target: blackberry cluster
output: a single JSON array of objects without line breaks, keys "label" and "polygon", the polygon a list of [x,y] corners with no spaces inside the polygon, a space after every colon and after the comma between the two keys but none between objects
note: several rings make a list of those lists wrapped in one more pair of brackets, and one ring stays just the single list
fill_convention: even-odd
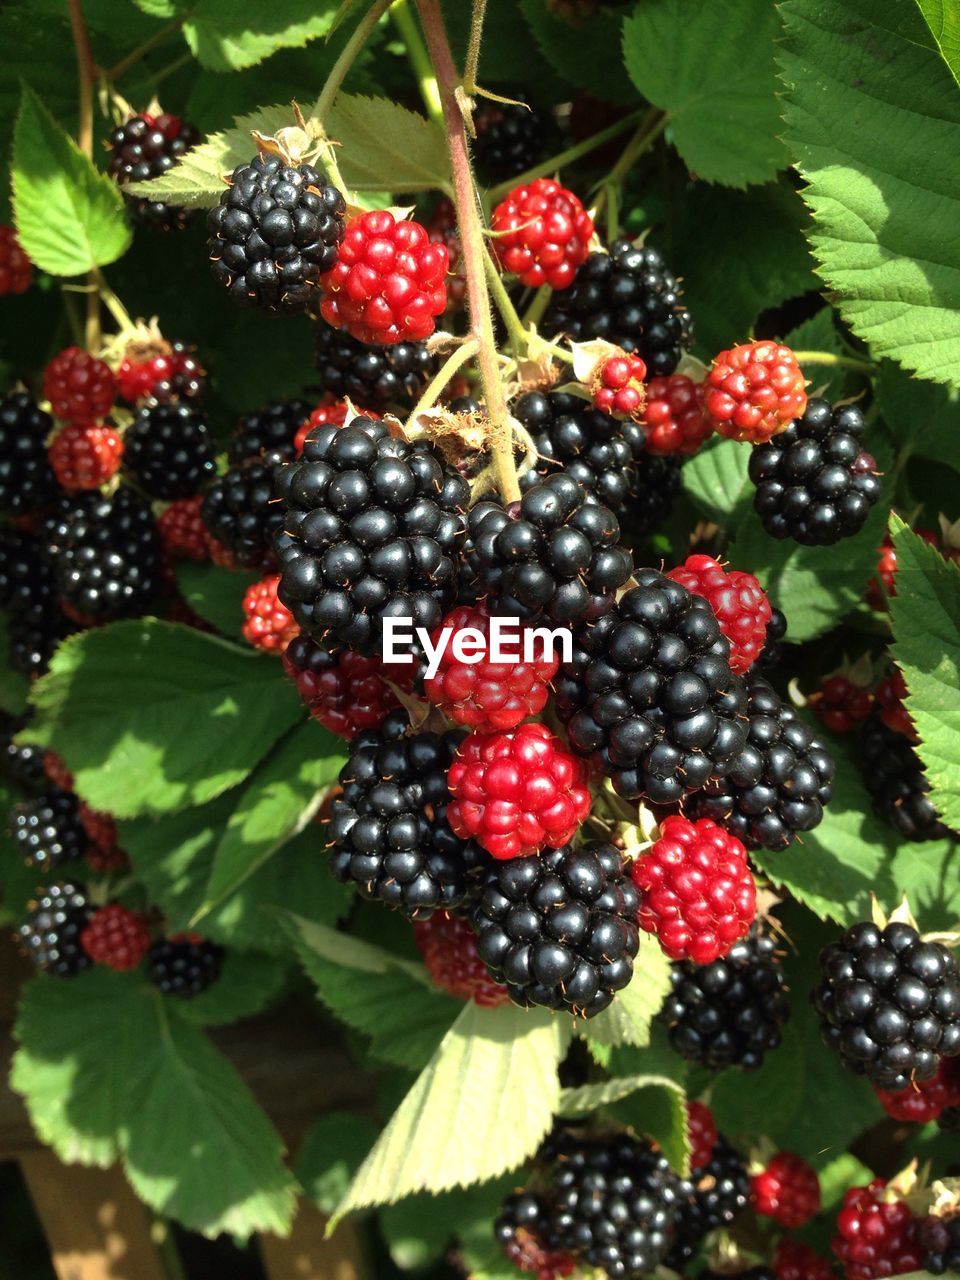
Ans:
[{"label": "blackberry cluster", "polygon": [[591,500],[579,482],[563,473],[550,476],[526,491],[518,507],[505,508],[494,502],[479,502],[470,512],[469,523],[471,568],[490,597],[490,611],[531,621],[544,616],[558,622],[574,623],[598,617],[613,607],[616,590],[628,580],[633,568],[632,557],[619,543],[620,530],[616,517],[607,507]]},{"label": "blackberry cluster", "polygon": [[810,399],[801,418],[750,452],[749,477],[757,487],[753,502],[765,530],[774,538],[792,538],[804,545],[831,545],[861,530],[882,489],[874,458],[861,448],[865,422],[861,409],[849,404],[832,409],[825,399]]},{"label": "blackberry cluster", "polygon": [[960,1274],[960,1216],[948,1217],[930,1216],[923,1221],[920,1227],[920,1242],[924,1252],[923,1267],[932,1275],[939,1276],[946,1273]]},{"label": "blackberry cluster", "polygon": [[881,710],[872,711],[865,723],[860,738],[861,767],[865,784],[876,811],[908,840],[918,842],[949,837],[951,833],[943,823],[929,796],[931,788],[918,755],[909,741],[904,735],[889,728],[883,721]]},{"label": "blackberry cluster", "polygon": [[510,103],[487,101],[481,103],[474,115],[476,138],[472,149],[476,170],[482,181],[489,186],[508,181],[534,167],[545,155],[552,123],[549,114],[530,104],[526,94],[520,91],[508,94],[517,101]]},{"label": "blackberry cluster", "polygon": [[748,938],[736,944],[726,957],[701,968],[685,961],[671,967],[671,989],[660,1015],[668,1027],[671,1046],[683,1057],[716,1072],[735,1065],[749,1071],[760,1067],[766,1053],[781,1044],[781,1028],[790,1015],[782,971],[773,939],[753,928]]},{"label": "blackberry cluster", "polygon": [[147,953],[148,980],[165,995],[185,999],[189,999],[200,995],[215,982],[220,975],[225,955],[224,948],[214,942],[191,935],[179,935],[154,941]]},{"label": "blackberry cluster", "polygon": [[280,468],[277,487],[286,509],[275,545],[282,575],[280,597],[302,628],[318,638],[331,635],[342,644],[366,653],[380,652],[384,618],[401,617],[432,630],[455,597],[469,491],[467,482],[447,465],[429,443],[410,443],[392,435],[385,423],[359,417],[346,427],[324,425],[314,428],[306,438],[301,459]]},{"label": "blackberry cluster", "polygon": [[227,459],[234,464],[266,454],[290,462],[296,455],[294,441],[299,429],[310,416],[314,405],[300,398],[274,400],[261,410],[243,415],[240,419],[230,441]]},{"label": "blackberry cluster", "polygon": [[333,800],[328,828],[332,874],[341,882],[356,884],[363,897],[395,907],[410,919],[426,918],[435,908],[454,910],[465,905],[477,871],[487,860],[478,846],[458,840],[445,818],[449,796],[446,775],[463,734],[455,730],[445,733],[423,732],[411,735],[409,715],[403,708],[391,712],[376,729],[362,731],[352,740],[350,756],[340,775],[342,794]]},{"label": "blackberry cluster", "polygon": [[80,937],[89,922],[92,911],[87,901],[85,886],[77,882],[54,883],[43,890],[18,933],[21,944],[36,967],[57,977],[70,978],[90,967],[91,961],[81,945]]},{"label": "blackberry cluster", "polygon": [[747,734],[745,746],[733,757],[723,778],[711,780],[704,789],[684,799],[684,812],[690,817],[710,817],[749,846],[779,850],[788,847],[798,833],[814,829],[823,818],[823,807],[831,800],[835,765],[830,754],[793,708],[783,702],[764,677],[747,673]]},{"label": "blackberry cluster", "polygon": [[319,170],[310,165],[289,166],[278,156],[266,153],[234,169],[228,189],[208,216],[209,246],[214,278],[242,305],[257,306],[270,313],[302,312],[316,295],[321,277],[336,265],[339,245],[343,238],[345,205],[342,195]]},{"label": "blackberry cluster", "polygon": [[276,500],[277,466],[268,460],[250,459],[240,464],[232,466],[207,489],[201,505],[201,519],[209,534],[232,554],[240,566],[251,569],[269,567],[273,560],[273,538],[283,525],[283,509]]},{"label": "blackberry cluster", "polygon": [[678,1220],[676,1240],[667,1259],[667,1266],[681,1273],[709,1233],[721,1227],[731,1224],[747,1205],[750,1192],[750,1176],[741,1155],[721,1135],[716,1142],[709,1162],[691,1175],[691,1192],[682,1203]]},{"label": "blackberry cluster", "polygon": [[627,591],[607,615],[575,630],[572,660],[562,665],[555,685],[556,705],[572,747],[582,755],[596,757],[620,795],[629,800],[646,798],[656,804],[671,804],[726,772],[744,745],[743,717],[746,707],[745,687],[729,668],[729,645],[708,602],[651,568],[636,571],[637,586]]},{"label": "blackberry cluster", "polygon": [[205,414],[182,401],[140,408],[124,437],[124,464],[127,471],[148,496],[155,499],[174,500],[196,495],[216,470],[213,443]]},{"label": "blackberry cluster", "polygon": [[27,515],[38,510],[53,500],[58,488],[47,456],[46,441],[53,428],[53,419],[36,405],[26,392],[16,392],[0,401],[0,513],[12,517]]},{"label": "blackberry cluster", "polygon": [[501,1205],[494,1226],[494,1235],[505,1257],[520,1271],[533,1274],[539,1280],[552,1280],[573,1275],[576,1263],[572,1255],[546,1246],[543,1242],[549,1233],[549,1216],[544,1202],[538,1195],[527,1192],[509,1194]]},{"label": "blackberry cluster", "polygon": [[29,723],[29,714],[17,717],[0,708],[0,773],[24,790],[31,792],[37,791],[46,785],[47,777],[44,767],[44,749],[28,744],[19,744],[14,741],[15,736]]},{"label": "blackberry cluster", "polygon": [[[132,117],[114,130],[109,140],[112,153],[109,168],[110,175],[120,184],[146,181],[164,174],[201,140],[201,134],[193,125],[167,113],[157,116],[143,114]],[[184,229],[191,217],[191,211],[146,197],[130,197],[131,208],[137,221],[156,230],[165,231]]]},{"label": "blackberry cluster", "polygon": [[593,841],[576,848],[569,845],[544,851],[537,857],[520,857],[497,863],[485,872],[472,918],[480,956],[494,980],[504,983],[512,1000],[522,1007],[537,1005],[553,1009],[566,1009],[587,1019],[610,1005],[615,993],[630,982],[640,939],[636,919],[640,899],[622,854],[612,845]]},{"label": "blackberry cluster", "polygon": [[83,857],[90,843],[80,818],[79,803],[75,794],[50,784],[40,795],[22,801],[15,805],[10,816],[14,843],[26,863],[43,871],[52,870]]},{"label": "blackberry cluster", "polygon": [[840,940],[823,949],[820,958],[823,979],[813,995],[824,1043],[838,1052],[847,1066],[884,1090],[896,1091],[934,1077],[943,1058],[960,1055],[960,971],[952,954],[941,944],[922,940],[914,927],[895,921],[882,930],[868,921],[849,928]]},{"label": "blackberry cluster", "polygon": [[658,456],[643,452],[634,457],[634,473],[628,499],[620,518],[624,536],[631,541],[641,539],[660,528],[669,517],[682,486],[682,459],[675,456]]},{"label": "blackberry cluster", "polygon": [[438,367],[436,357],[430,355],[425,342],[400,342],[381,347],[371,347],[321,321],[315,329],[315,361],[323,389],[337,399],[349,398],[359,409],[380,411],[390,406],[412,409]]},{"label": "blackberry cluster", "polygon": [[571,288],[555,293],[543,321],[543,332],[549,337],[562,333],[577,342],[600,338],[642,357],[651,376],[673,374],[684,350],[691,346],[693,333],[691,315],[682,304],[682,292],[675,276],[667,269],[660,254],[651,247],[638,247],[624,237],[611,244],[608,253],[592,253],[578,270]]}]

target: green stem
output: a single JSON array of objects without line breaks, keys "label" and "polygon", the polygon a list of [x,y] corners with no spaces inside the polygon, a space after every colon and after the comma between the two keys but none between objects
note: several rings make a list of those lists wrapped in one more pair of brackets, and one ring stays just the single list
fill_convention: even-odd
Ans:
[{"label": "green stem", "polygon": [[434,122],[443,125],[443,111],[436,79],[428,53],[415,18],[410,10],[408,0],[394,0],[389,12],[403,39],[408,58],[416,76],[420,93],[429,116]]},{"label": "green stem", "polygon": [[179,32],[186,20],[187,15],[181,15],[161,28],[152,36],[109,69],[103,72],[104,77],[111,82],[121,77],[146,55],[162,43],[171,35]]},{"label": "green stem", "polygon": [[148,86],[155,86],[187,64],[193,62],[193,54],[188,50],[184,53],[179,55],[173,60],[157,71],[152,73],[148,78],[131,87],[126,91],[134,98],[140,90]]},{"label": "green stem", "polygon": [[374,0],[373,5],[362,18],[331,69],[317,103],[314,115],[319,124],[323,125],[327,113],[347,74],[357,59],[364,45],[381,18],[389,9],[393,0]]},{"label": "green stem", "polygon": [[603,208],[611,193],[619,188],[635,163],[653,144],[665,129],[668,122],[667,116],[655,107],[646,112],[634,134],[626,145],[618,160],[605,178],[603,187],[598,196],[592,212],[595,220]]},{"label": "green stem", "polygon": [[477,80],[481,43],[487,0],[473,0],[473,6],[470,32],[463,79],[463,88],[466,96],[473,96],[477,88]]},{"label": "green stem", "polygon": [[876,373],[877,366],[872,362],[856,357],[843,356],[824,351],[810,350],[808,351],[794,351],[794,355],[799,363],[843,368],[866,373]]},{"label": "green stem", "polygon": [[476,354],[478,345],[475,339],[470,339],[457,347],[446,359],[438,372],[430,381],[411,413],[408,421],[412,422],[418,414],[434,406],[445,388],[459,369]]},{"label": "green stem", "polygon": [[523,325],[525,329],[538,325],[552,297],[552,289],[547,285],[543,285],[537,291],[523,317]]},{"label": "green stem", "polygon": [[99,301],[101,301],[113,317],[121,331],[133,328],[133,322],[118,296],[107,283],[99,268],[94,268],[91,275]]},{"label": "green stem", "polygon": [[638,120],[640,113],[635,112],[585,139],[554,155],[516,177],[489,190],[488,198],[495,203],[504,197],[517,185],[525,185],[540,177],[546,176],[558,171],[621,134]]},{"label": "green stem", "polygon": [[484,266],[488,285],[495,304],[506,326],[515,354],[519,355],[526,347],[528,335],[523,323],[504,285],[499,271],[486,245],[484,245]]}]

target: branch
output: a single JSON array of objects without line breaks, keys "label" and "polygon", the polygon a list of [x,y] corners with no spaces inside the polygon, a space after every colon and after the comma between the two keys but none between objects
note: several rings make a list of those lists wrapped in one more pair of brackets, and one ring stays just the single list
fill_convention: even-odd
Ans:
[{"label": "branch", "polygon": [[328,111],[347,74],[358,57],[363,46],[383,15],[390,7],[392,0],[376,0],[361,20],[332,67],[319,97],[314,114],[319,123],[323,124]]}]

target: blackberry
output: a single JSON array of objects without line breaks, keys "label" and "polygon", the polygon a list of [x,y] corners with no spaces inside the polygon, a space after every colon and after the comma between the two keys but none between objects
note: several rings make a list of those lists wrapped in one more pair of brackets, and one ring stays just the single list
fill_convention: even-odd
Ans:
[{"label": "blackberry", "polygon": [[16,392],[0,401],[0,514],[15,517],[32,513],[51,502],[59,490],[47,456],[46,441],[53,428],[53,419],[24,392]]},{"label": "blackberry", "polygon": [[196,355],[194,349],[181,341],[173,341],[171,345],[172,370],[169,375],[158,378],[153,384],[148,402],[167,403],[171,401],[195,401],[200,399],[204,393],[206,382],[206,372]]},{"label": "blackberry", "polygon": [[87,902],[85,886],[78,882],[66,882],[54,883],[43,890],[18,934],[21,944],[37,968],[58,977],[67,978],[75,976],[90,966],[92,962],[81,946],[80,938],[93,912]]},{"label": "blackberry", "polygon": [[822,821],[824,807],[832,797],[835,764],[829,752],[791,706],[785,704],[763,676],[748,673],[746,679],[748,700],[746,742],[722,778],[711,780],[703,789],[684,799],[684,812],[688,817],[710,817],[750,847],[763,847],[776,851],[788,847],[798,833],[814,829]]},{"label": "blackberry", "polygon": [[733,1065],[749,1071],[760,1067],[766,1053],[781,1044],[781,1027],[789,1019],[790,1009],[784,989],[784,978],[772,937],[759,932],[755,925],[748,938],[735,944],[727,956],[701,968],[687,961],[671,965],[672,988],[659,1015],[667,1025],[670,1043],[681,1056],[717,1072]]},{"label": "blackberry", "polygon": [[516,100],[510,104],[488,100],[481,103],[474,115],[476,135],[472,150],[477,172],[484,184],[491,186],[513,179],[533,167],[545,156],[552,122],[549,114],[530,104],[524,91],[511,91],[508,95]]},{"label": "blackberry", "polygon": [[907,738],[885,725],[881,709],[875,709],[865,721],[860,737],[860,761],[865,785],[877,812],[907,840],[918,842],[949,837],[951,833],[943,823],[929,795],[931,788],[918,755]]},{"label": "blackberry", "polygon": [[743,684],[729,666],[729,645],[708,602],[653,569],[639,569],[634,575],[638,585],[627,591],[607,615],[575,630],[571,661],[562,665],[555,684],[556,706],[572,747],[582,755],[595,757],[620,795],[629,800],[645,798],[656,804],[671,804],[725,772],[744,746],[743,715],[747,704]]},{"label": "blackberry", "polygon": [[342,196],[321,171],[310,165],[288,165],[276,154],[262,154],[234,169],[229,186],[207,218],[208,242],[214,277],[241,305],[258,306],[269,313],[302,312],[316,295],[321,277],[336,265],[339,245],[343,237],[345,204]]},{"label": "blackberry", "polygon": [[866,425],[861,409],[849,404],[832,409],[825,399],[810,399],[801,418],[763,444],[751,449],[748,471],[756,490],[753,503],[766,532],[777,539],[792,538],[804,545],[831,545],[860,531],[882,490],[874,458],[862,449],[861,439]]},{"label": "blackberry", "polygon": [[83,857],[89,842],[80,818],[79,801],[73,793],[51,785],[39,795],[16,804],[10,814],[12,832],[15,845],[26,863],[44,871],[54,869]]},{"label": "blackberry", "polygon": [[924,1251],[923,1265],[926,1271],[935,1276],[960,1273],[960,1216],[948,1217],[929,1216],[920,1225],[920,1242]]},{"label": "blackberry", "polygon": [[385,618],[410,618],[414,625],[435,629],[455,595],[469,490],[466,480],[444,463],[438,452],[427,442],[410,443],[394,436],[383,422],[357,417],[348,426],[320,425],[306,437],[301,459],[280,468],[277,488],[286,509],[275,545],[282,575],[279,597],[292,612],[299,625],[318,639],[330,635],[344,645],[369,654],[381,652]]},{"label": "blackberry", "polygon": [[274,536],[283,525],[283,508],[275,499],[278,467],[269,460],[251,459],[231,467],[207,489],[201,507],[201,519],[209,534],[231,552],[238,564],[246,568],[269,567],[273,561],[272,545]]},{"label": "blackberry", "polygon": [[10,617],[8,629],[10,666],[31,680],[45,673],[53,656],[61,642],[77,630],[66,617],[58,610],[37,621],[27,617],[14,615]]},{"label": "blackberry", "polygon": [[667,1259],[667,1265],[674,1270],[682,1271],[708,1234],[720,1227],[729,1225],[746,1208],[750,1193],[750,1176],[741,1155],[721,1135],[716,1143],[709,1162],[691,1175],[691,1192],[682,1204],[678,1220],[676,1241]]},{"label": "blackberry", "polygon": [[692,344],[692,321],[689,312],[682,306],[682,292],[675,276],[666,267],[660,254],[654,248],[635,246],[629,239],[620,238],[611,245],[608,253],[593,252],[578,270],[572,286],[554,294],[544,317],[542,331],[549,337],[562,333],[577,343],[599,337],[643,358],[650,376],[673,374],[683,351]]},{"label": "blackberry", "polygon": [[[155,116],[146,114],[136,115],[116,128],[110,136],[111,158],[108,172],[121,186],[131,182],[140,182],[159,177],[171,169],[189,150],[200,142],[201,134],[193,125],[167,113]],[[135,220],[158,231],[180,230],[185,227],[193,215],[193,211],[147,197],[128,197]]]},{"label": "blackberry", "polygon": [[56,512],[47,519],[44,528],[45,554],[54,571],[60,599],[83,619],[103,620],[142,615],[161,589],[160,544],[150,505],[130,488],[121,487],[109,498],[96,493],[74,495],[62,500]]},{"label": "blackberry", "polygon": [[489,594],[491,611],[531,621],[543,617],[567,624],[598,617],[613,607],[616,590],[628,580],[633,569],[632,557],[619,543],[619,524],[610,509],[591,500],[581,485],[569,475],[552,475],[527,490],[518,506],[506,509],[494,502],[481,502],[470,511],[471,569]]},{"label": "blackberry", "polygon": [[537,857],[519,857],[495,863],[485,872],[472,919],[480,957],[495,980],[504,983],[513,1002],[523,1007],[537,1005],[588,1018],[610,1005],[615,992],[629,984],[639,943],[636,916],[640,899],[622,854],[611,844],[592,842],[576,848],[569,845],[544,851]]},{"label": "blackberry", "polygon": [[359,409],[380,411],[389,406],[412,408],[438,367],[436,358],[430,355],[425,342],[401,342],[382,347],[369,346],[321,321],[315,328],[315,361],[323,389],[337,399],[349,398]]},{"label": "blackberry", "polygon": [[782,611],[776,608],[771,608],[771,617],[767,627],[765,643],[753,666],[754,671],[760,673],[770,673],[780,666],[783,660],[788,625],[786,617]]},{"label": "blackberry", "polygon": [[550,1228],[546,1206],[539,1196],[526,1192],[509,1194],[501,1205],[494,1226],[494,1234],[506,1258],[521,1271],[534,1273],[538,1280],[552,1280],[573,1274],[575,1263],[572,1255],[548,1248],[543,1242]]},{"label": "blackberry", "polygon": [[892,922],[882,930],[868,921],[850,927],[839,941],[824,948],[819,957],[823,979],[813,994],[824,1043],[838,1052],[847,1066],[883,1090],[897,1091],[934,1077],[942,1059],[960,1054],[960,975],[955,958],[942,944],[922,940],[916,929],[906,923]]},{"label": "blackberry", "polygon": [[163,995],[186,999],[200,995],[216,981],[220,975],[225,955],[224,948],[214,942],[191,935],[176,935],[154,941],[147,953],[147,975],[149,980]]},{"label": "blackberry", "polygon": [[19,787],[31,793],[46,787],[47,777],[44,765],[44,749],[30,744],[19,744],[14,741],[15,736],[29,723],[32,711],[18,717],[0,708],[0,772]]},{"label": "blackberry", "polygon": [[295,440],[298,430],[310,416],[313,404],[300,399],[283,399],[270,402],[264,409],[242,415],[229,443],[228,460],[235,464],[267,454],[290,462],[296,457]]},{"label": "blackberry", "polygon": [[634,478],[624,510],[620,518],[625,537],[630,541],[643,538],[659,529],[669,517],[682,486],[682,459],[674,456],[657,456],[644,452],[634,456]]},{"label": "blackberry", "polygon": [[134,480],[150,498],[170,501],[196,495],[215,472],[214,448],[206,416],[185,402],[173,402],[140,409],[124,436],[124,465]]},{"label": "blackberry", "polygon": [[0,532],[0,607],[32,626],[41,627],[56,609],[56,582],[54,573],[44,558],[41,540],[37,536],[10,528],[2,528]]},{"label": "blackberry", "polygon": [[360,732],[352,741],[350,756],[340,775],[342,794],[333,800],[328,828],[332,874],[343,883],[356,883],[362,896],[397,908],[410,919],[425,919],[435,908],[456,909],[466,904],[476,873],[487,857],[473,842],[463,842],[454,835],[445,817],[449,797],[446,775],[463,735],[458,730],[445,733],[421,732],[409,736],[409,715],[402,707],[390,713],[377,728]]}]

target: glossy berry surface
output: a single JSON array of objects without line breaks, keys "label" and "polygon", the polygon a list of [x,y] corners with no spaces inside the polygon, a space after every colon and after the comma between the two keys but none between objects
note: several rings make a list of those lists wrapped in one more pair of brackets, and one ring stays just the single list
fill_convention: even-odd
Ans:
[{"label": "glossy berry surface", "polygon": [[719,1136],[708,1160],[702,1167],[692,1169],[689,1182],[683,1188],[687,1193],[681,1203],[675,1241],[667,1260],[667,1265],[677,1271],[683,1271],[690,1259],[703,1244],[705,1237],[719,1228],[730,1226],[743,1211],[748,1203],[750,1180],[744,1160],[725,1138]]},{"label": "glossy berry surface", "polygon": [[718,1132],[713,1115],[708,1106],[697,1100],[688,1100],[686,1104],[687,1120],[687,1132],[691,1150],[690,1162],[692,1171],[702,1169],[708,1165],[718,1138]]},{"label": "glossy berry surface", "polygon": [[11,517],[28,516],[52,501],[57,489],[56,480],[47,457],[47,440],[53,429],[53,419],[24,392],[15,392],[0,401],[0,512]]},{"label": "glossy berry surface", "polygon": [[924,1253],[924,1267],[931,1274],[937,1276],[945,1274],[960,1274],[960,1218],[947,1216],[941,1217],[931,1215],[922,1221],[920,1228],[920,1240]]},{"label": "glossy berry surface", "polygon": [[283,657],[285,673],[295,682],[298,692],[315,719],[342,738],[351,739],[357,732],[377,727],[388,714],[400,705],[391,684],[409,690],[415,672],[412,664],[385,664],[379,657],[362,655],[352,650],[344,650],[335,656],[307,636],[300,635],[290,641]]},{"label": "glossy berry surface", "polygon": [[807,405],[804,376],[790,348],[771,341],[763,341],[737,346],[718,354],[714,359],[705,383],[703,403],[716,431],[728,438],[753,444],[762,444],[800,418]]},{"label": "glossy berry surface", "polygon": [[860,741],[860,760],[863,778],[875,810],[908,841],[917,842],[946,838],[950,834],[930,796],[931,787],[921,762],[910,739],[888,727],[879,709],[875,709],[863,724]]},{"label": "glossy berry surface", "polygon": [[80,938],[89,920],[91,912],[86,895],[86,887],[78,882],[63,882],[53,883],[40,892],[25,921],[18,930],[19,941],[31,961],[39,970],[61,978],[73,977],[89,967],[91,962],[80,943]]},{"label": "glossy berry surface", "polygon": [[202,495],[175,500],[157,517],[157,528],[164,551],[174,559],[187,559],[202,563],[209,559],[208,535],[201,516]]},{"label": "glossy berry surface", "polygon": [[150,947],[150,932],[144,917],[117,903],[113,903],[95,910],[80,937],[82,947],[94,964],[106,966],[118,972],[124,972],[137,968]]},{"label": "glossy berry surface", "polygon": [[543,1241],[550,1228],[547,1209],[540,1197],[527,1191],[509,1194],[502,1204],[494,1223],[494,1235],[507,1260],[522,1273],[533,1275],[538,1280],[560,1280],[573,1274],[576,1267],[576,1260],[572,1253],[547,1247]]},{"label": "glossy berry surface", "polygon": [[132,404],[147,404],[199,399],[205,387],[206,374],[194,351],[182,342],[164,343],[158,349],[141,349],[136,346],[128,347],[117,370],[118,391],[122,399]]},{"label": "glossy berry surface", "polygon": [[923,1251],[919,1236],[920,1224],[904,1201],[885,1194],[883,1180],[876,1180],[867,1187],[852,1187],[846,1192],[837,1219],[832,1248],[843,1269],[845,1280],[870,1280],[918,1270],[923,1266]]},{"label": "glossy berry surface", "polygon": [[152,499],[174,500],[196,496],[216,472],[213,442],[206,415],[184,402],[148,406],[140,409],[124,436],[124,463],[127,471],[141,489]]},{"label": "glossy berry surface", "polygon": [[43,871],[47,871],[84,857],[88,840],[79,816],[77,797],[55,785],[47,788],[38,796],[23,800],[14,807],[10,815],[10,824],[14,843],[19,854],[27,863]]},{"label": "glossy berry surface", "polygon": [[109,366],[79,347],[74,346],[65,349],[47,365],[44,376],[44,393],[51,406],[51,411],[56,418],[73,423],[91,423],[105,417],[113,406],[117,391],[116,380]]},{"label": "glossy berry surface", "polygon": [[337,399],[348,397],[360,411],[382,410],[390,406],[412,408],[438,367],[436,357],[430,354],[425,342],[398,342],[385,347],[372,347],[320,320],[315,329],[315,362],[323,390]]},{"label": "glossy berry surface", "polygon": [[225,956],[224,948],[215,943],[192,934],[180,934],[156,940],[147,951],[147,972],[149,981],[164,995],[180,999],[191,999],[203,993],[219,978]]},{"label": "glossy berry surface", "polygon": [[702,386],[684,374],[675,374],[651,378],[646,386],[646,397],[642,418],[645,434],[645,447],[648,453],[660,456],[689,455],[695,453],[714,431],[713,423],[704,410]]},{"label": "glossy berry surface", "polygon": [[894,1091],[875,1088],[874,1092],[887,1115],[900,1122],[922,1125],[938,1120],[944,1111],[960,1106],[960,1060],[953,1058],[942,1058],[933,1077],[925,1081],[911,1081],[906,1088]]},{"label": "glossy berry surface", "polygon": [[[296,458],[301,455],[306,438],[315,427],[327,425],[342,426],[350,411],[348,402],[333,400],[312,408],[307,416],[299,423],[293,438],[293,454]],[[374,419],[380,416],[374,412],[367,409],[363,416]]]},{"label": "glossy berry surface", "polygon": [[755,1211],[760,1215],[771,1218],[781,1227],[792,1230],[803,1226],[814,1218],[820,1209],[821,1197],[819,1178],[807,1161],[790,1152],[779,1152],[768,1162],[763,1170],[753,1176],[751,1187],[751,1197]]},{"label": "glossy berry surface", "polygon": [[872,710],[874,699],[870,691],[855,683],[841,673],[829,677],[823,681],[819,689],[809,696],[808,704],[824,726],[833,732],[846,733],[865,720]]},{"label": "glossy berry surface", "polygon": [[230,468],[210,484],[204,495],[200,510],[204,525],[211,539],[225,548],[238,565],[251,569],[273,567],[273,538],[283,524],[283,509],[276,499],[277,467],[269,461],[252,459]]},{"label": "glossy berry surface", "polygon": [[591,386],[592,402],[596,408],[619,417],[625,417],[639,420],[644,406],[646,394],[644,384],[647,371],[644,361],[637,355],[618,354],[605,359],[597,369]]},{"label": "glossy berry surface", "polygon": [[[142,113],[132,117],[116,128],[110,136],[111,156],[108,172],[121,186],[131,182],[142,182],[159,177],[170,170],[185,154],[201,140],[201,134],[193,125],[169,113],[152,114]],[[181,229],[189,222],[190,211],[150,197],[130,197],[135,219],[147,226],[162,231]]]},{"label": "glossy berry surface", "polygon": [[22,294],[30,287],[33,274],[33,265],[20,245],[14,229],[8,226],[0,226],[0,296],[6,296]]},{"label": "glossy berry surface", "polygon": [[68,491],[97,489],[112,477],[119,468],[124,449],[124,441],[115,429],[107,424],[85,424],[73,423],[62,428],[53,438],[48,448],[48,456],[51,468],[59,485]]},{"label": "glossy berry surface", "polygon": [[734,672],[742,674],[752,666],[763,648],[771,615],[769,600],[754,575],[739,570],[727,569],[715,558],[700,554],[689,555],[682,565],[668,571],[667,576],[708,601],[730,646],[729,664]]},{"label": "glossy berry surface", "polygon": [[524,91],[511,89],[509,95],[514,101],[501,103],[490,100],[481,100],[473,116],[476,137],[472,150],[477,172],[483,182],[490,185],[508,181],[521,175],[543,158],[551,122],[548,114],[530,102]]},{"label": "glossy berry surface", "polygon": [[518,186],[493,210],[490,229],[496,234],[491,247],[504,271],[519,277],[525,286],[537,288],[547,283],[554,290],[566,290],[573,282],[577,269],[587,258],[594,229],[592,220],[577,197],[553,178],[538,178],[526,186]]},{"label": "glossy berry surface", "polygon": [[413,922],[413,938],[433,981],[438,988],[458,999],[472,1001],[484,1008],[492,1008],[509,1001],[509,994],[504,986],[492,980],[478,955],[476,935],[467,921],[446,911],[437,911],[427,920]]},{"label": "glossy berry surface", "polygon": [[279,574],[270,574],[250,586],[245,593],[242,604],[244,618],[242,633],[245,639],[256,648],[269,653],[282,653],[299,633],[299,629],[291,613],[279,599],[277,594],[280,578]]}]

